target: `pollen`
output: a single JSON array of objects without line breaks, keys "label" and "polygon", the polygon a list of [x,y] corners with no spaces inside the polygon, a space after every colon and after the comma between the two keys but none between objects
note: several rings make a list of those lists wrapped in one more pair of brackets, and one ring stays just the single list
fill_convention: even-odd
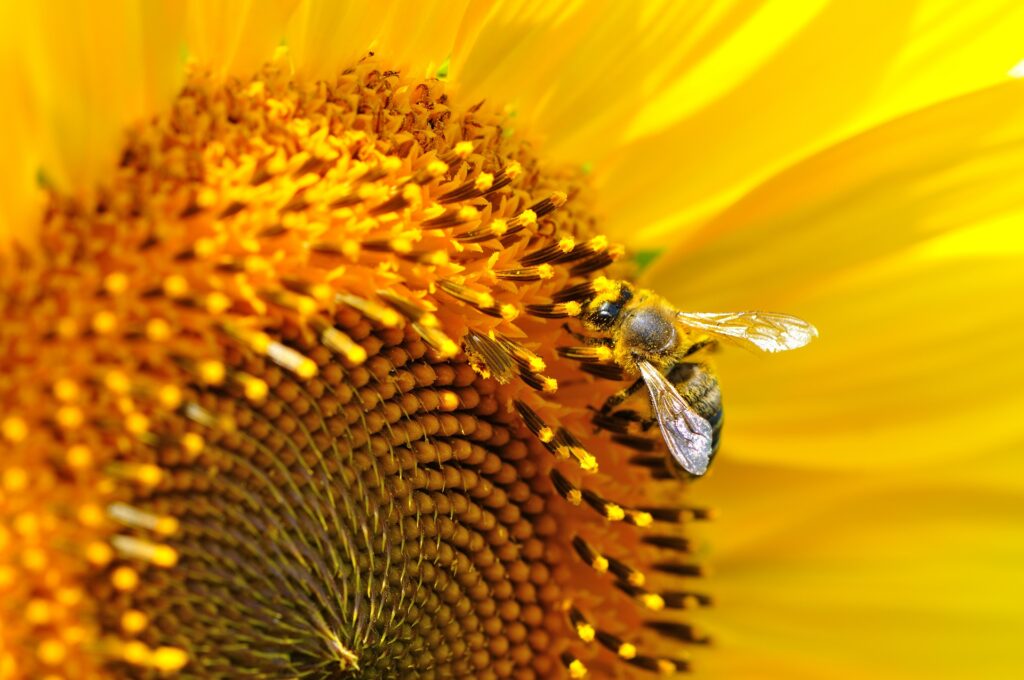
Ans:
[{"label": "pollen", "polygon": [[604,400],[628,385],[605,344],[581,340],[581,316],[592,299],[618,290],[620,247],[599,233],[592,188],[582,173],[537,156],[538,142],[512,129],[502,106],[457,101],[440,80],[413,80],[368,58],[325,81],[306,81],[273,64],[247,79],[222,80],[196,69],[168,110],[130,131],[93,204],[53,192],[36,246],[0,262],[0,426],[5,452],[0,464],[0,608],[5,650],[23,677],[45,677],[66,669],[85,676],[306,677],[356,673],[361,677],[541,678],[624,677],[629,667],[664,668],[686,622],[676,610],[705,596],[684,594],[675,581],[704,573],[688,561],[680,484],[650,454],[660,439],[633,419],[599,413]]}]

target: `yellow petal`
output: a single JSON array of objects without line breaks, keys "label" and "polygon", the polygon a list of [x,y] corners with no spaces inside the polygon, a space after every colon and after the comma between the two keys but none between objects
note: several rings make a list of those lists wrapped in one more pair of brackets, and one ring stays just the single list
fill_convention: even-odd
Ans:
[{"label": "yellow petal", "polygon": [[807,349],[775,356],[756,355],[738,350],[724,352],[720,363],[727,415],[722,456],[737,459],[790,462],[808,466],[855,468],[904,466],[927,459],[963,465],[980,451],[1024,439],[1024,424],[1019,417],[1024,407],[1024,361],[1018,349],[1024,344],[1024,322],[1018,301],[1024,296],[1024,259],[1018,255],[936,257],[927,249],[857,271],[805,291],[785,308],[814,322],[822,334]]},{"label": "yellow petal", "polygon": [[[289,23],[286,39],[295,69],[314,77],[332,77],[372,51],[379,55],[383,64],[396,69],[413,69],[417,75],[433,76],[441,64],[450,56],[458,31],[463,29],[469,0],[446,2],[438,0],[411,2],[407,0],[389,3],[337,2],[329,0],[302,0]],[[480,13],[469,11],[469,17],[476,16]]]},{"label": "yellow petal", "polygon": [[5,132],[21,150],[6,171],[4,211],[9,229],[24,238],[33,233],[32,205],[39,204],[39,193],[30,188],[36,179],[87,200],[97,177],[111,168],[117,157],[120,136],[129,122],[142,118],[164,103],[181,82],[181,15],[176,6],[152,3],[136,4],[116,2],[69,2],[56,7],[34,3],[15,3],[4,9],[5,47],[12,60],[5,59],[5,81],[16,80],[5,117]]},{"label": "yellow petal", "polygon": [[[1024,55],[1019,36],[1024,28],[1024,5],[1017,3],[878,2],[830,3],[810,19],[801,11],[795,19],[798,32],[768,32],[768,41],[786,41],[741,71],[745,77],[725,93],[707,85],[706,70],[713,75],[734,70],[732,65],[746,57],[746,49],[766,38],[751,29],[751,40],[723,41],[722,53],[694,64],[695,77],[659,83],[647,98],[651,103],[629,127],[588,129],[597,135],[581,142],[576,153],[590,153],[611,220],[610,231],[645,246],[655,246],[716,211],[783,168],[831,144],[897,116],[1002,81]],[[598,154],[623,134],[634,141],[607,159]],[[765,3],[765,11],[748,19],[751,26],[765,15],[775,23],[786,23],[768,15],[783,11],[773,3]],[[634,62],[637,75],[656,61],[643,54],[644,62]],[[780,3],[784,8],[803,7],[805,3]],[[684,118],[673,118],[674,109],[688,113]],[[623,42],[631,45],[627,30]],[[618,89],[604,80],[603,87]]]},{"label": "yellow petal", "polygon": [[659,286],[671,285],[679,303],[689,307],[724,308],[757,304],[775,304],[843,268],[855,267],[933,236],[968,225],[1022,214],[1020,196],[1024,188],[1024,82],[1012,81],[945,103],[889,123],[828,150],[769,180],[689,237],[670,243],[671,250],[656,263],[651,277]]},{"label": "yellow petal", "polygon": [[217,75],[247,75],[272,58],[275,49],[284,41],[286,24],[299,0],[230,0],[218,2],[207,2],[203,0],[187,0],[187,35],[189,56],[203,66],[209,66]]},{"label": "yellow petal", "polygon": [[[717,605],[699,615],[717,641],[715,648],[697,657],[695,678],[754,677],[761,679],[809,680],[820,678],[1005,678],[1021,675],[1024,665],[1017,648],[1024,621],[1016,595],[1019,567],[1024,560],[1024,504],[1019,485],[1012,490],[965,483],[956,469],[930,467],[913,476],[823,473],[723,462],[714,478],[696,488],[696,495],[717,503],[722,517],[707,532],[715,557],[709,586]],[[781,514],[781,521],[764,520]]]}]

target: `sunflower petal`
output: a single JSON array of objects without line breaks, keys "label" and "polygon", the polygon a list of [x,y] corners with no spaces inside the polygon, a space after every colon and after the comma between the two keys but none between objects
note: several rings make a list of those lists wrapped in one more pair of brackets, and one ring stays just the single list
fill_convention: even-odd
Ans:
[{"label": "sunflower petal", "polygon": [[925,678],[1014,677],[1024,671],[1017,644],[1024,625],[1017,598],[1011,596],[1024,555],[1024,505],[1019,485],[1000,488],[987,484],[967,483],[953,468],[919,468],[913,477],[806,471],[723,462],[716,478],[700,485],[696,494],[713,499],[723,512],[714,529],[715,574],[712,582],[718,606],[702,614],[718,644],[714,652],[698,658],[696,678],[745,677],[811,680],[827,669],[829,678]]},{"label": "sunflower petal", "polygon": [[383,5],[359,2],[337,2],[326,0],[302,0],[289,23],[286,40],[296,69],[314,77],[330,77],[366,55],[371,50],[381,55],[385,63],[393,68],[410,69],[428,77],[435,75],[439,66],[450,56],[458,32],[464,29],[466,20],[479,15],[481,11],[471,11],[469,0],[443,1],[394,2]]},{"label": "sunflower petal", "polygon": [[[840,140],[893,118],[1007,79],[1012,68],[1024,55],[1018,37],[1024,24],[1024,7],[1018,3],[959,4],[955,8],[944,2],[827,3],[809,22],[802,14],[795,20],[800,32],[785,36],[786,42],[727,93],[701,86],[701,78],[664,83],[648,97],[653,115],[642,113],[631,128],[619,128],[636,141],[611,158],[593,158],[612,220],[611,233],[627,234],[643,245],[653,244],[724,205],[784,167]],[[722,46],[727,54],[742,55],[743,40]],[[674,109],[695,113],[666,124]],[[664,158],[671,159],[672,172],[665,172]],[[609,129],[603,139],[616,137]],[[639,224],[648,227],[638,235]],[[651,172],[636,172],[646,166]]]},{"label": "sunflower petal", "polygon": [[3,44],[11,57],[4,68],[16,83],[6,116],[6,133],[21,150],[6,170],[4,211],[10,228],[23,238],[33,233],[30,206],[39,204],[39,191],[31,189],[34,182],[51,185],[83,199],[90,197],[95,179],[114,164],[125,125],[149,114],[172,94],[181,81],[182,16],[177,6],[153,3],[75,2],[61,4],[59,9],[35,3],[17,3],[5,9],[4,24],[10,32]]},{"label": "sunflower petal", "polygon": [[1024,294],[1024,260],[1018,255],[976,255],[960,258],[941,257],[924,248],[913,256],[905,255],[840,277],[792,300],[785,308],[817,324],[821,336],[805,350],[770,357],[734,351],[724,353],[720,363],[728,422],[723,455],[734,458],[849,468],[873,466],[903,466],[922,460],[940,460],[962,465],[978,452],[1005,442],[1024,439],[1024,426],[1018,417],[1024,407],[1024,361],[1018,349],[1024,344],[1024,326],[1017,302]]},{"label": "sunflower petal", "polygon": [[[724,308],[760,303],[774,303],[844,268],[855,267],[905,247],[972,224],[1021,215],[1020,195],[1024,187],[1024,82],[1010,81],[889,123],[817,155],[766,182],[661,258],[651,270],[651,277],[661,285],[674,285],[678,300],[689,307]],[[673,271],[687,271],[685,279],[669,280]],[[756,290],[759,300],[747,299]]]}]

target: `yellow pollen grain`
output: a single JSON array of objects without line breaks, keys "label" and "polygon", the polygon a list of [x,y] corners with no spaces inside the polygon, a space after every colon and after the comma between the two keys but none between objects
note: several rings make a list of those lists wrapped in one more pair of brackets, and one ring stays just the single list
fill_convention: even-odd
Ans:
[{"label": "yellow pollen grain", "polygon": [[617,651],[619,656],[624,659],[631,659],[635,658],[637,654],[637,647],[631,643],[623,643]]},{"label": "yellow pollen grain", "polygon": [[20,467],[12,467],[4,471],[2,479],[2,484],[5,491],[12,493],[17,493],[27,488],[29,479],[27,471]]},{"label": "yellow pollen grain", "polygon": [[183,297],[189,293],[189,285],[188,281],[184,276],[173,274],[164,278],[162,285],[163,293],[172,299],[178,299]]},{"label": "yellow pollen grain", "polygon": [[492,173],[483,172],[478,176],[474,182],[474,188],[479,191],[486,191],[493,186],[494,177]]},{"label": "yellow pollen grain", "polygon": [[178,560],[178,553],[172,546],[162,545],[154,545],[152,551],[148,557],[150,561],[158,566],[167,567],[172,567],[176,565]]},{"label": "yellow pollen grain", "polygon": [[659,611],[665,608],[665,604],[664,599],[659,595],[655,593],[645,593],[639,598],[643,606],[653,611]]},{"label": "yellow pollen grain", "polygon": [[179,648],[166,646],[162,646],[153,651],[150,657],[149,664],[158,670],[165,673],[175,672],[183,668],[188,662],[188,656],[186,652]]},{"label": "yellow pollen grain", "polygon": [[449,169],[449,165],[439,160],[432,160],[427,167],[427,172],[434,177],[438,177],[447,173]]},{"label": "yellow pollen grain", "polygon": [[217,249],[216,243],[214,239],[206,237],[203,237],[196,240],[194,244],[193,249],[196,255],[203,258],[206,258],[212,255]]},{"label": "yellow pollen grain", "polygon": [[572,489],[567,493],[566,498],[567,502],[574,506],[579,506],[582,502],[582,492],[578,489]]},{"label": "yellow pollen grain", "polygon": [[22,441],[27,437],[28,431],[28,427],[25,421],[20,416],[6,416],[0,425],[4,438],[11,443],[18,443]]},{"label": "yellow pollen grain", "polygon": [[556,378],[550,377],[544,377],[542,381],[542,391],[548,393],[552,393],[558,390],[558,382]]},{"label": "yellow pollen grain", "polygon": [[499,312],[502,318],[506,321],[514,321],[519,315],[519,310],[514,304],[504,303],[499,308]]},{"label": "yellow pollen grain", "polygon": [[115,295],[123,293],[127,290],[129,281],[127,275],[123,272],[112,272],[105,277],[103,283],[103,288],[109,293]]},{"label": "yellow pollen grain", "polygon": [[475,207],[471,205],[460,207],[458,214],[459,219],[463,221],[470,221],[479,217],[479,210]]},{"label": "yellow pollen grain", "polygon": [[538,431],[537,435],[541,442],[546,443],[550,443],[554,438],[555,434],[553,430],[548,426],[544,426]]},{"label": "yellow pollen grain", "polygon": [[80,505],[76,513],[76,517],[83,526],[93,528],[100,526],[104,520],[104,514],[100,506],[94,503]]},{"label": "yellow pollen grain", "polygon": [[160,387],[157,394],[160,404],[165,408],[169,410],[175,410],[181,405],[183,397],[181,389],[177,385],[171,384],[167,384]]},{"label": "yellow pollen grain", "polygon": [[61,428],[68,430],[72,430],[81,426],[84,420],[84,415],[81,409],[76,406],[66,405],[58,409],[55,416],[58,424]]},{"label": "yellow pollen grain", "polygon": [[216,315],[221,314],[231,308],[232,304],[232,300],[225,294],[218,292],[214,292],[207,295],[205,301],[205,308],[212,314]]},{"label": "yellow pollen grain", "polygon": [[[579,457],[578,460],[580,468],[585,472],[591,473],[595,473],[599,470],[599,465],[596,457],[589,453],[585,453]],[[609,519],[623,519],[620,517],[617,518],[612,516],[612,512],[610,509],[606,509],[606,513],[608,513]],[[621,513],[621,508],[618,509]]]},{"label": "yellow pollen grain", "polygon": [[608,503],[605,508],[605,513],[608,518],[613,521],[620,521],[625,518],[625,513],[622,507],[613,503]]},{"label": "yellow pollen grain", "polygon": [[144,643],[140,641],[131,641],[123,644],[120,650],[121,654],[121,658],[125,661],[134,665],[146,665],[149,661],[151,657],[151,652],[148,646]]},{"label": "yellow pollen grain", "polygon": [[264,400],[269,393],[269,389],[265,381],[250,375],[239,373],[238,378],[243,387],[246,398],[251,401],[258,402]]},{"label": "yellow pollen grain", "polygon": [[80,470],[90,467],[93,462],[93,455],[91,449],[87,446],[83,444],[76,444],[69,447],[65,455],[65,459],[69,467],[73,469]]},{"label": "yellow pollen grain", "polygon": [[630,511],[634,524],[640,528],[650,526],[653,522],[653,517],[650,513],[642,511]]},{"label": "yellow pollen grain", "polygon": [[18,579],[18,574],[12,566],[8,565],[0,565],[0,593],[6,590]]},{"label": "yellow pollen grain", "polygon": [[658,659],[657,662],[658,671],[662,674],[667,675],[676,673],[678,669],[677,665],[672,661],[665,659]]},{"label": "yellow pollen grain", "polygon": [[96,566],[104,566],[110,563],[114,556],[113,548],[107,543],[100,541],[93,541],[86,546],[85,555],[87,561]]},{"label": "yellow pollen grain", "polygon": [[53,389],[54,396],[59,400],[65,402],[75,401],[78,398],[80,391],[78,384],[73,380],[66,378],[62,378],[55,383]]},{"label": "yellow pollen grain", "polygon": [[601,555],[597,555],[594,559],[591,565],[594,569],[600,573],[606,573],[609,567],[609,563],[608,559]]},{"label": "yellow pollen grain", "polygon": [[37,655],[40,661],[44,664],[54,666],[63,662],[67,655],[67,647],[63,642],[55,638],[47,638],[40,643],[37,649]]},{"label": "yellow pollen grain", "polygon": [[490,225],[490,231],[499,237],[505,234],[508,230],[508,224],[506,220],[499,218],[493,220]]},{"label": "yellow pollen grain", "polygon": [[135,435],[140,435],[149,430],[149,419],[143,414],[136,412],[128,415],[125,419],[125,426],[127,431]]},{"label": "yellow pollen grain", "polygon": [[592,625],[588,623],[582,622],[576,626],[577,633],[581,640],[585,642],[590,642],[594,640],[596,633],[596,631]]},{"label": "yellow pollen grain", "polygon": [[147,338],[152,341],[158,343],[167,341],[171,336],[172,330],[170,325],[166,320],[159,318],[153,318],[147,322],[145,330]]},{"label": "yellow pollen grain", "polygon": [[532,209],[527,209],[520,213],[516,218],[517,222],[530,226],[535,225],[537,220],[536,214]]},{"label": "yellow pollen grain", "polygon": [[618,290],[619,286],[616,282],[603,276],[599,276],[592,280],[592,285],[595,291],[599,294],[607,293],[613,290]]},{"label": "yellow pollen grain", "polygon": [[505,171],[506,176],[513,180],[517,177],[522,173],[522,165],[517,161],[512,161],[506,166]]},{"label": "yellow pollen grain", "polygon": [[117,318],[115,314],[108,310],[103,310],[98,312],[92,317],[91,326],[94,332],[100,335],[106,335],[112,333],[117,326]]},{"label": "yellow pollen grain", "polygon": [[638,587],[642,587],[646,582],[646,578],[644,574],[637,571],[633,571],[628,575],[627,581],[631,584]]},{"label": "yellow pollen grain", "polygon": [[182,446],[186,452],[192,456],[198,455],[203,449],[205,445],[205,442],[202,436],[196,433],[189,432],[182,436],[181,441]]},{"label": "yellow pollen grain", "polygon": [[119,566],[111,573],[111,582],[115,589],[125,592],[133,591],[138,587],[139,581],[139,573],[134,569],[127,566]]},{"label": "yellow pollen grain", "polygon": [[128,377],[124,372],[115,369],[107,372],[104,378],[104,383],[105,387],[115,394],[126,394],[130,388],[130,381]]},{"label": "yellow pollen grain", "polygon": [[565,311],[569,316],[576,317],[582,312],[582,308],[579,302],[574,301],[570,301],[565,303]]},{"label": "yellow pollen grain", "polygon": [[178,519],[172,516],[162,516],[157,519],[154,530],[161,535],[168,536],[174,535],[180,528],[180,523]]},{"label": "yellow pollen grain", "polygon": [[568,668],[569,674],[571,678],[577,679],[586,677],[588,671],[583,662],[575,658],[569,665]]},{"label": "yellow pollen grain", "polygon": [[149,618],[144,612],[134,609],[129,609],[122,614],[120,621],[121,628],[127,635],[134,635],[140,632],[146,628],[149,622]]},{"label": "yellow pollen grain", "polygon": [[34,598],[28,602],[24,612],[25,619],[31,624],[35,626],[41,626],[50,622],[53,618],[54,610],[50,601],[39,598]]},{"label": "yellow pollen grain", "polygon": [[218,385],[223,383],[226,375],[226,369],[223,363],[217,360],[204,360],[199,363],[198,368],[198,373],[200,378],[204,383],[212,385]]},{"label": "yellow pollen grain", "polygon": [[468,141],[457,142],[452,151],[459,157],[464,159],[474,152],[474,143]]},{"label": "yellow pollen grain", "polygon": [[542,280],[546,280],[551,279],[554,275],[555,270],[550,264],[544,263],[537,267],[537,274]]},{"label": "yellow pollen grain", "polygon": [[85,594],[82,588],[68,586],[61,588],[56,592],[56,599],[59,604],[68,607],[74,607],[80,603]]}]

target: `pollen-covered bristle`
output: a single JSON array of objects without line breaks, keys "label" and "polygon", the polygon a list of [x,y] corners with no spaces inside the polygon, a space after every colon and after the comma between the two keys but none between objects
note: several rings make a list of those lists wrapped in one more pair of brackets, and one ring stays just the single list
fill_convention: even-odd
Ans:
[{"label": "pollen-covered bristle", "polygon": [[[0,261],[0,434],[3,438],[0,577],[6,643],[23,677],[46,677],[68,667],[85,676],[295,677],[510,678],[606,677],[609,662],[666,673],[686,668],[665,642],[690,630],[666,611],[705,599],[670,583],[704,572],[665,553],[692,551],[684,528],[708,510],[645,503],[652,470],[636,463],[628,442],[642,440],[656,457],[660,440],[627,414],[593,414],[627,377],[606,344],[578,334],[588,302],[621,289],[609,267],[624,251],[595,230],[587,184],[580,171],[545,164],[508,127],[500,107],[455,107],[440,80],[414,81],[367,60],[326,82],[306,82],[273,64],[246,81],[193,73],[168,112],[129,132],[123,154],[91,205],[53,193],[38,247]],[[582,603],[606,601],[607,616],[588,624]],[[648,626],[634,634],[614,627],[639,616]]]}]

